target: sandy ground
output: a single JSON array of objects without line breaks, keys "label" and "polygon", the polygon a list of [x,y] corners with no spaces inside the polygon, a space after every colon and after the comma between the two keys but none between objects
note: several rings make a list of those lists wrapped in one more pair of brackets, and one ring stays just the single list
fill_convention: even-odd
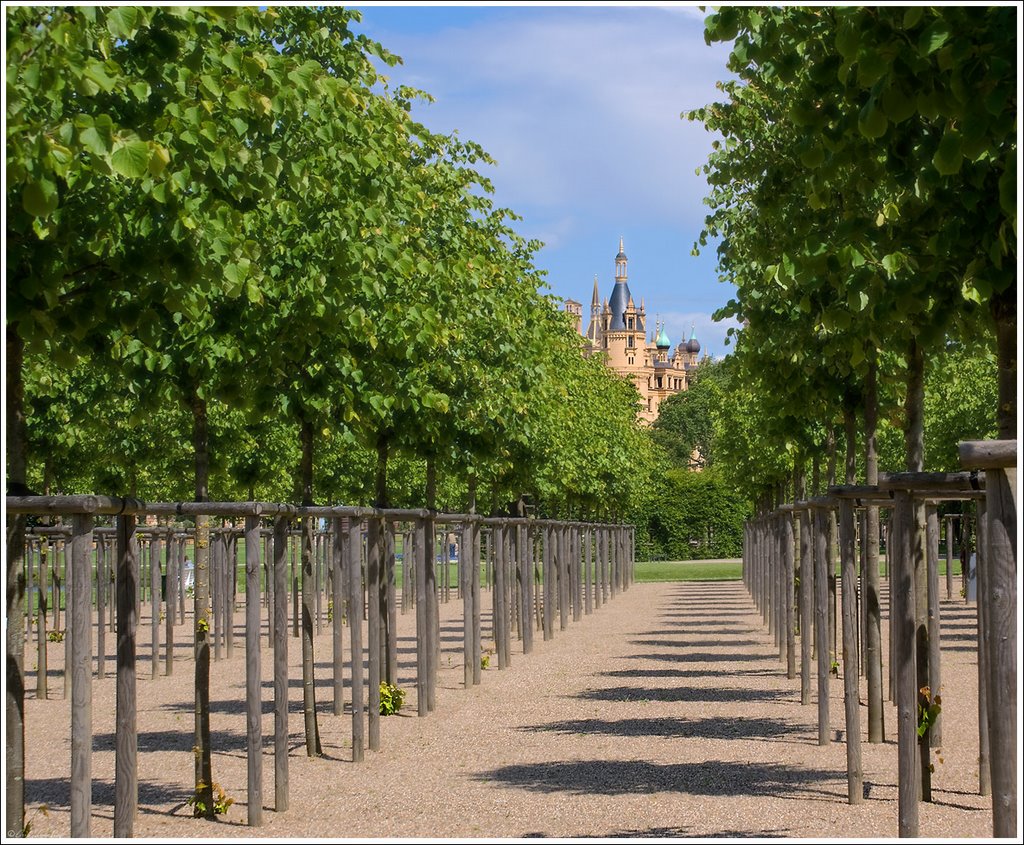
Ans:
[{"label": "sandy ground", "polygon": [[[139,702],[139,811],[134,835],[162,840],[217,837],[346,838],[711,837],[888,838],[897,836],[895,709],[886,703],[887,742],[863,747],[866,799],[860,806],[848,805],[841,678],[830,679],[832,743],[818,746],[815,703],[800,705],[799,680],[788,680],[774,643],[740,582],[637,584],[545,643],[538,631],[532,655],[515,651],[511,667],[499,672],[493,655],[479,687],[462,688],[460,600],[441,605],[442,653],[436,710],[426,718],[416,717],[414,615],[400,615],[400,685],[409,692],[403,713],[382,720],[382,748],[357,765],[351,761],[351,717],[331,715],[331,643],[328,625],[317,639],[317,689],[324,757],[306,758],[302,732],[299,640],[290,638],[290,809],[274,813],[272,660],[263,635],[264,826],[246,827],[243,615],[238,613],[233,657],[212,664],[213,777],[236,802],[215,822],[194,819],[187,804],[193,778],[191,622],[179,626],[174,675],[149,678],[147,606],[140,625]],[[977,683],[974,605],[943,601],[943,748],[936,756],[932,803],[921,805],[921,836],[941,839],[991,837],[990,799],[978,796]],[[59,673],[64,646],[50,644],[50,700],[34,700],[35,675],[27,677],[26,786],[31,837],[66,837],[69,833],[70,712]],[[114,664],[108,657],[107,679],[94,681],[93,837],[113,834]],[[866,738],[865,686],[862,678],[861,728]],[[35,644],[26,646],[26,668],[35,667]],[[485,647],[489,647],[490,615],[484,617]]]}]

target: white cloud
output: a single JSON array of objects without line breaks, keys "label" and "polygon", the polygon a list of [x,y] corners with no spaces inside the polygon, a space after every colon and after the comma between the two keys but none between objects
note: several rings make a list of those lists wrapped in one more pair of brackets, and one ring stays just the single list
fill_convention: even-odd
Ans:
[{"label": "white cloud", "polygon": [[523,13],[440,31],[427,39],[387,38],[388,47],[403,56],[414,77],[395,68],[394,79],[411,79],[438,99],[418,114],[436,130],[458,128],[463,136],[479,141],[500,163],[493,177],[505,201],[517,208],[525,203],[556,209],[566,203],[588,203],[594,211],[623,219],[645,214],[667,215],[682,223],[702,220],[703,181],[692,172],[705,161],[711,140],[701,126],[680,119],[680,111],[705,104],[715,97],[714,81],[724,74],[724,65],[703,42],[701,21],[688,8],[524,8]]}]

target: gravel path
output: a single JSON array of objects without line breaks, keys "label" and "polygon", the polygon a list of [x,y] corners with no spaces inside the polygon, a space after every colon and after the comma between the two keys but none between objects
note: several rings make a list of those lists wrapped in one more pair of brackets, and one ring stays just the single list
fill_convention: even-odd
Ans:
[{"label": "gravel path", "polygon": [[[299,640],[290,638],[291,807],[286,813],[274,813],[271,656],[263,645],[266,825],[256,830],[246,827],[243,617],[236,616],[235,656],[212,665],[213,776],[236,802],[216,823],[193,819],[186,803],[192,776],[191,645],[179,645],[174,676],[150,679],[145,641],[139,647],[139,811],[135,835],[163,839],[227,837],[350,838],[696,837],[885,838],[897,836],[895,709],[886,704],[887,742],[863,746],[866,801],[855,808],[846,803],[842,679],[831,679],[832,744],[817,745],[816,704],[799,705],[799,680],[787,680],[772,640],[740,582],[637,584],[546,643],[537,634],[533,655],[514,653],[511,668],[498,672],[494,657],[478,688],[462,689],[460,601],[441,604],[442,652],[436,711],[425,719],[416,717],[414,615],[400,616],[400,686],[410,691],[402,715],[382,719],[382,749],[357,766],[351,762],[350,717],[330,716],[330,638],[327,626],[316,642],[323,758],[307,759],[302,738]],[[973,606],[943,601],[944,747],[935,762],[933,803],[921,807],[921,836],[942,839],[991,836],[990,799],[977,796],[977,679]],[[69,703],[60,698],[62,645],[50,645],[50,701],[26,700],[27,794],[32,837],[69,835]],[[112,835],[114,686],[110,659],[107,680],[94,681],[93,836]],[[34,643],[26,649],[26,667],[34,666]],[[139,636],[149,632],[144,607]],[[866,707],[860,708],[866,737]]]}]

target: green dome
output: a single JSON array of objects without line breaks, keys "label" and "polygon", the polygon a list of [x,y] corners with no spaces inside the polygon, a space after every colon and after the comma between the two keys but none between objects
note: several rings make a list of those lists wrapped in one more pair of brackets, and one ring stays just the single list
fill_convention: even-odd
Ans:
[{"label": "green dome", "polygon": [[661,349],[665,349],[669,348],[671,344],[663,325],[657,334],[655,342],[657,348]]}]

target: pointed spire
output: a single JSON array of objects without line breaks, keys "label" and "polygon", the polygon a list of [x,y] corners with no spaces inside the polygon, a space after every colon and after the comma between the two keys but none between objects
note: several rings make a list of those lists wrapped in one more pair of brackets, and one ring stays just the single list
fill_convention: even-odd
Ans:
[{"label": "pointed spire", "polygon": [[641,313],[645,313],[645,308],[644,297],[641,298],[640,311]]},{"label": "pointed spire", "polygon": [[598,283],[598,277],[596,273],[594,276],[594,284],[592,298],[592,308],[599,308],[600,304],[600,299]]},{"label": "pointed spire", "polygon": [[619,253],[624,253],[624,241],[622,236],[620,236]]}]

